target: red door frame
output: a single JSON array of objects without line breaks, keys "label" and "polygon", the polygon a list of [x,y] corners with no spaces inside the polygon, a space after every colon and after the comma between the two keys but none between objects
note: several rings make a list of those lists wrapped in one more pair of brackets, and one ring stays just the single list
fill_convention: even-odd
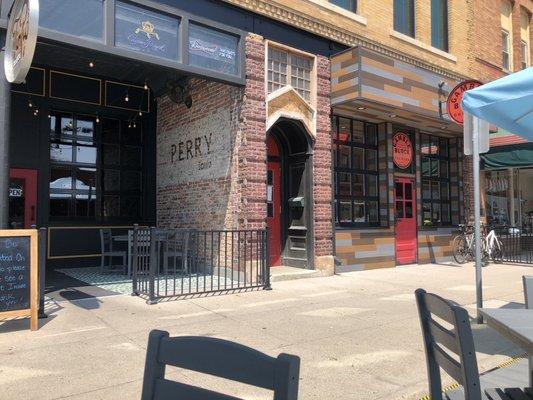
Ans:
[{"label": "red door frame", "polygon": [[280,155],[279,148],[273,137],[270,134],[267,139],[267,152],[269,159],[267,163],[267,226],[269,230],[269,252],[270,266],[281,266],[281,163],[279,159]]},{"label": "red door frame", "polygon": [[24,180],[24,227],[27,229],[36,224],[37,218],[37,170],[32,169],[10,168],[10,178],[20,179]]},{"label": "red door frame", "polygon": [[[395,243],[396,263],[400,265],[417,263],[417,252],[418,248],[417,231],[417,215],[416,192],[415,180],[411,178],[400,178],[398,177],[394,179],[394,208],[396,225],[395,226]],[[398,193],[398,184],[401,189],[401,193]],[[407,190],[410,184],[411,190]]]}]

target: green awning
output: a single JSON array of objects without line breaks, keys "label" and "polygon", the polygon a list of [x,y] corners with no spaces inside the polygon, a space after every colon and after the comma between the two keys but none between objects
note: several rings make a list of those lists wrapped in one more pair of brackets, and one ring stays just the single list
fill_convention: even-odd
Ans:
[{"label": "green awning", "polygon": [[491,148],[489,152],[481,155],[483,169],[488,170],[492,170],[503,169],[512,167],[516,168],[533,167],[533,143],[525,143],[506,146],[502,146]]}]

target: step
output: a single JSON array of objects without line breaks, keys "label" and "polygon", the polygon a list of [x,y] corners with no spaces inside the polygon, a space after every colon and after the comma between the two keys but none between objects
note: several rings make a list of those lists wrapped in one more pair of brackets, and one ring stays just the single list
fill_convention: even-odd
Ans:
[{"label": "step", "polygon": [[323,276],[322,271],[312,270],[292,267],[282,266],[276,267],[271,267],[270,273],[271,275],[270,282],[277,282],[308,278],[319,277]]}]

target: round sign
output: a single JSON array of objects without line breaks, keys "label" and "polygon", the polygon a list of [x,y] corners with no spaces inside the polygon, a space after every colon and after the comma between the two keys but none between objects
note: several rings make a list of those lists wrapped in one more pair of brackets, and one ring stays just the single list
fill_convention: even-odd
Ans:
[{"label": "round sign", "polygon": [[447,100],[447,112],[451,119],[457,123],[462,125],[464,120],[464,116],[462,106],[461,104],[465,91],[473,89],[482,85],[482,83],[476,80],[469,80],[461,83],[454,88],[450,93]]},{"label": "round sign", "polygon": [[406,169],[410,167],[412,162],[413,156],[413,148],[411,140],[407,134],[401,132],[397,132],[393,137],[393,159],[394,163],[398,168],[402,169]]},{"label": "round sign", "polygon": [[9,15],[9,19],[5,47],[4,68],[7,81],[11,83],[23,83],[31,66],[35,50],[37,39],[39,16],[39,0],[15,0]]}]

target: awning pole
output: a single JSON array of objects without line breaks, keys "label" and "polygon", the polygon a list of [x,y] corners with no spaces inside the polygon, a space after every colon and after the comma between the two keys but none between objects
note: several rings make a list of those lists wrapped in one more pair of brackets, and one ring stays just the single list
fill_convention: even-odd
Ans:
[{"label": "awning pole", "polygon": [[480,122],[479,118],[475,117],[473,119],[473,127],[472,138],[473,144],[472,148],[474,197],[474,218],[475,240],[475,258],[476,280],[477,313],[477,324],[483,324],[483,318],[479,311],[483,306],[482,281],[482,267],[481,246],[480,205],[480,167],[479,144]]}]

